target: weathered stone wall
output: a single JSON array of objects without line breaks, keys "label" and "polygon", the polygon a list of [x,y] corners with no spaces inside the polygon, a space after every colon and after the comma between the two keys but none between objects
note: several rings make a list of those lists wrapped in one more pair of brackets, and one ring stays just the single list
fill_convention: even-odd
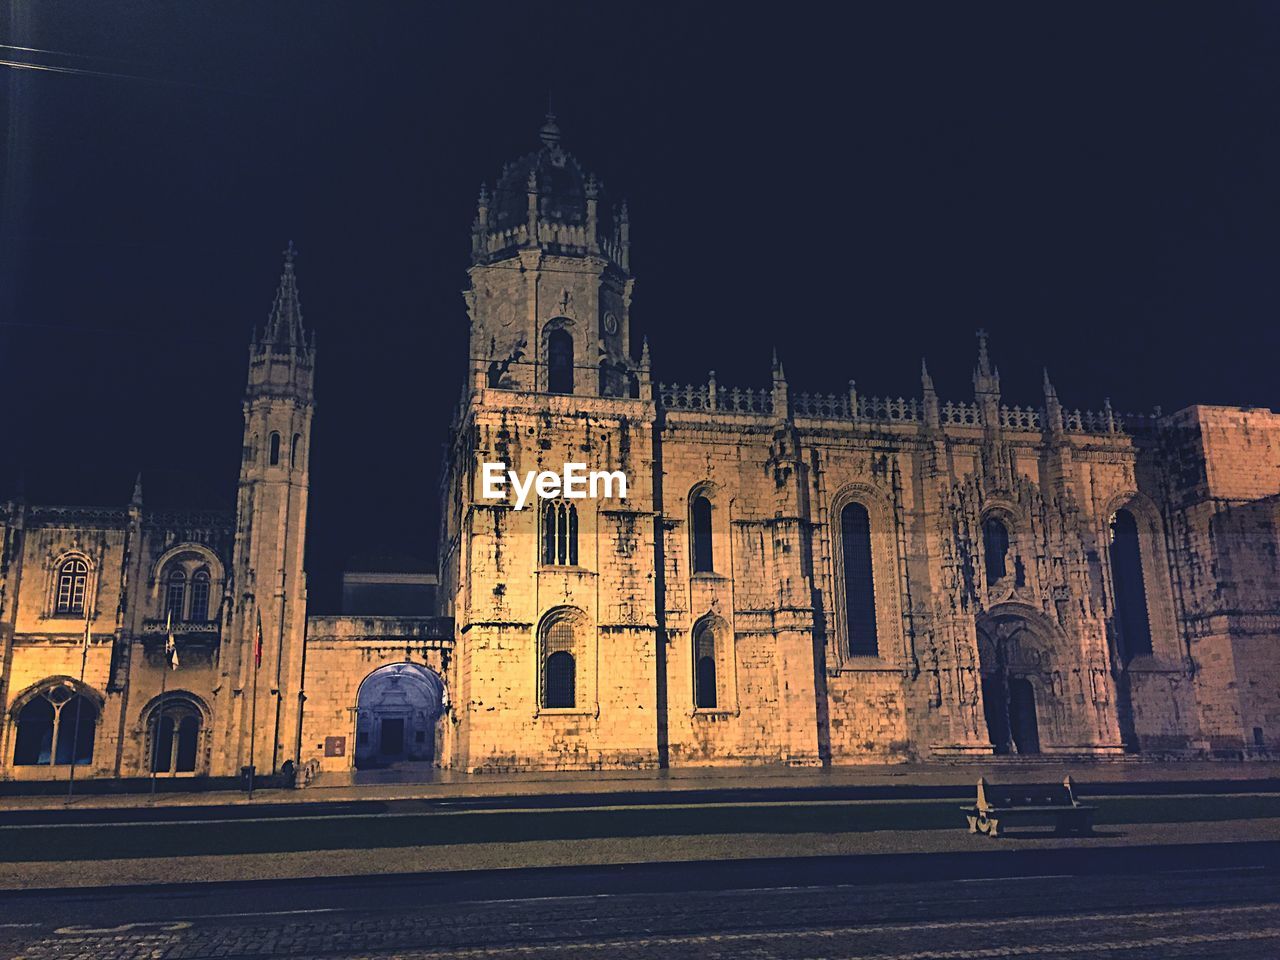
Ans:
[{"label": "weathered stone wall", "polygon": [[1181,615],[1191,658],[1201,749],[1230,755],[1275,750],[1280,742],[1280,679],[1273,668],[1280,654],[1280,567],[1276,558],[1280,537],[1280,417],[1268,410],[1196,406],[1173,415],[1166,428],[1166,446]]}]

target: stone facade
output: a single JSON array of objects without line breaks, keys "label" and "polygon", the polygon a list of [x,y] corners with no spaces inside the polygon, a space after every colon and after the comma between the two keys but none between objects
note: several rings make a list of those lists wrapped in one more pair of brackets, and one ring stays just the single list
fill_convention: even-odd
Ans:
[{"label": "stone facade", "polygon": [[[778,359],[756,388],[656,383],[648,344],[632,351],[629,214],[564,149],[549,117],[536,150],[509,165],[478,203],[466,293],[471,349],[441,487],[438,617],[306,616],[304,549],[315,345],[303,329],[290,255],[268,326],[252,339],[237,510],[228,516],[148,512],[140,488],[123,510],[4,505],[0,562],[0,777],[61,779],[78,756],[85,776],[234,775],[251,762],[262,773],[292,765],[332,770],[417,759],[463,771],[876,762],[1014,754],[1260,755],[1280,749],[1280,417],[1268,410],[1199,406],[1150,418],[1066,408],[1048,378],[1035,405],[1005,405],[985,334],[979,333],[972,399],[940,400],[925,367],[914,399],[794,393]],[[558,473],[571,461],[626,475],[626,499],[493,499],[483,496],[482,464]],[[174,632],[178,669],[170,669],[165,616],[178,595]]]}]

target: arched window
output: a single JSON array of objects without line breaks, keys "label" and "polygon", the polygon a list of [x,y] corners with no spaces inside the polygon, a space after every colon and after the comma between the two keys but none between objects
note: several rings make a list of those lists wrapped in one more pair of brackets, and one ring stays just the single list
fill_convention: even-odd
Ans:
[{"label": "arched window", "polygon": [[693,544],[693,573],[714,572],[712,530],[712,504],[706,496],[699,494],[694,497],[690,506],[690,519]]},{"label": "arched window", "polygon": [[715,709],[718,705],[717,671],[716,664],[716,639],[714,629],[711,623],[705,622],[695,630],[694,641],[695,667],[694,683],[695,691],[695,707],[699,709]]},{"label": "arched window", "polygon": [[294,433],[291,446],[290,463],[291,467],[296,468],[300,467],[299,459],[301,451],[301,434]]},{"label": "arched window", "polygon": [[1152,654],[1153,648],[1148,614],[1139,530],[1135,517],[1129,510],[1119,509],[1113,517],[1110,526],[1110,558],[1116,609],[1116,617],[1122,657],[1126,662],[1135,656]]},{"label": "arched window", "polygon": [[98,715],[97,706],[86,697],[77,693],[65,682],[43,691],[29,701],[18,713],[13,765],[83,765],[91,763]]},{"label": "arched window", "polygon": [[563,565],[576,566],[578,562],[578,520],[575,506],[563,500],[545,501],[542,512],[542,562],[546,565]]},{"label": "arched window", "polygon": [[269,464],[273,466],[280,464],[281,440],[279,433],[274,432],[270,435],[269,442]]},{"label": "arched window", "polygon": [[841,524],[845,619],[849,655],[854,656],[877,656],[878,647],[869,516],[867,509],[861,503],[851,502],[843,508],[840,515]]},{"label": "arched window", "polygon": [[186,589],[186,573],[180,569],[174,569],[169,573],[166,582],[165,604],[164,609],[166,615],[171,616],[174,621],[179,621],[183,619]]},{"label": "arched window", "polygon": [[560,329],[550,333],[547,340],[548,354],[548,392],[559,394],[572,394],[574,390],[574,348],[572,336],[567,331]]},{"label": "arched window", "polygon": [[83,615],[85,607],[88,568],[86,562],[80,559],[68,559],[59,569],[56,608],[57,614],[74,615]]},{"label": "arched window", "polygon": [[983,532],[986,580],[988,586],[994,585],[1007,575],[1006,561],[1009,547],[1009,533],[1004,523],[996,517],[989,517],[983,523]]},{"label": "arched window", "polygon": [[210,573],[202,568],[194,574],[191,581],[191,592],[190,605],[187,619],[192,622],[206,622],[209,618]]},{"label": "arched window", "polygon": [[542,677],[541,706],[545,708],[574,708],[576,704],[576,681],[575,642],[573,624],[569,619],[561,617],[550,622],[543,630],[541,655]]},{"label": "arched window", "polygon": [[197,765],[201,717],[199,711],[191,704],[182,699],[169,698],[153,711],[150,726],[151,760],[150,767],[154,773],[190,773],[195,771]]}]

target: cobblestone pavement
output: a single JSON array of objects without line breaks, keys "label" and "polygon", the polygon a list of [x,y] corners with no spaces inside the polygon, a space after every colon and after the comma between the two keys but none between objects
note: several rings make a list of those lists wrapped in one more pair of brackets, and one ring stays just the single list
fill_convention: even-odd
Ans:
[{"label": "cobblestone pavement", "polygon": [[1153,874],[941,881],[540,897],[537,888],[506,900],[432,901],[411,885],[349,886],[322,894],[307,889],[249,890],[213,898],[197,893],[141,898],[108,892],[62,896],[55,901],[0,901],[0,946],[3,956],[28,960],[159,960],[214,957],[458,958],[599,958],[603,960],[751,960],[755,958],[912,960],[1015,957],[1274,958],[1280,955],[1280,874],[1266,868]]}]

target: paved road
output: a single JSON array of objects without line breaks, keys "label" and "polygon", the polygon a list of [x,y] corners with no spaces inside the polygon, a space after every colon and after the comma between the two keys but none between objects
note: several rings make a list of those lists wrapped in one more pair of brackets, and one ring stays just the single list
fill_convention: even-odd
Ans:
[{"label": "paved road", "polygon": [[1280,864],[1275,843],[1098,854],[1073,851],[1027,859],[1002,852],[941,860],[929,879],[908,876],[888,861],[851,858],[546,871],[501,871],[486,874],[190,887],[0,897],[0,956],[110,960],[228,957],[575,958],[607,960],[744,960],[748,958],[868,958],[909,960],[1009,957],[1207,958],[1274,958],[1280,955]]}]

